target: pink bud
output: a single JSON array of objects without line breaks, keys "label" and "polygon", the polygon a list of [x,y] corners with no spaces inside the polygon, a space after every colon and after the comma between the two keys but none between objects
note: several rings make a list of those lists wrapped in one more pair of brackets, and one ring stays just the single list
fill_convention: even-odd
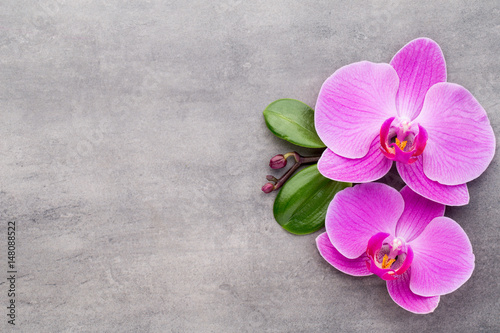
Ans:
[{"label": "pink bud", "polygon": [[269,164],[272,169],[280,169],[286,166],[287,165],[287,161],[283,154],[278,154],[271,159]]},{"label": "pink bud", "polygon": [[267,183],[262,187],[262,191],[265,193],[269,193],[273,191],[274,189],[274,184],[267,182],[269,183]]}]

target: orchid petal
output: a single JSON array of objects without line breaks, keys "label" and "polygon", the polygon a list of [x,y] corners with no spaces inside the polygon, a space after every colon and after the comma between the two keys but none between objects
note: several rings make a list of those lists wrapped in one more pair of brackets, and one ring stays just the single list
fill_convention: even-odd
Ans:
[{"label": "orchid petal", "polygon": [[410,289],[415,293],[422,296],[431,296],[448,294],[456,290],[469,279],[473,271],[475,258],[472,250],[472,246],[465,232],[456,222],[449,218],[445,217],[437,217],[431,221],[425,229],[411,244],[414,251],[414,258],[411,267],[411,274]]},{"label": "orchid petal", "polygon": [[324,259],[334,267],[344,273],[354,276],[367,276],[372,274],[367,268],[366,262],[369,260],[365,252],[360,257],[353,259],[349,259],[340,254],[331,243],[326,232],[319,235],[316,239],[317,246],[320,253]]},{"label": "orchid petal", "polygon": [[421,234],[427,225],[436,217],[443,216],[445,211],[445,205],[432,201],[421,196],[416,193],[407,186],[406,186],[400,191],[405,203],[405,207],[402,215],[400,218],[396,227],[396,237],[402,237],[406,242],[410,242]]},{"label": "orchid petal", "polygon": [[416,120],[427,130],[429,137],[427,145],[423,153],[424,159],[424,172],[430,180],[434,180],[446,185],[456,185],[468,182],[476,178],[485,171],[494,156],[496,144],[493,131],[485,111],[472,94],[460,85],[449,83],[439,83],[429,89],[421,112]]},{"label": "orchid petal", "polygon": [[365,156],[369,151],[373,138],[379,134],[380,126],[385,119],[396,115],[395,99],[399,82],[395,71],[389,64],[378,64],[365,61],[343,66],[324,82],[318,97],[315,114],[315,126],[321,140],[336,154],[348,158],[360,158]]},{"label": "orchid petal", "polygon": [[398,278],[399,279],[387,281],[387,288],[390,296],[398,305],[408,311],[419,314],[425,314],[433,312],[438,305],[440,300],[440,296],[425,297],[417,295],[410,290],[409,283],[410,285],[411,268]]},{"label": "orchid petal", "polygon": [[396,71],[399,77],[400,81],[396,104],[399,116],[408,118],[412,120],[417,117],[423,105],[425,96],[430,87],[437,83],[446,81],[446,67],[444,57],[439,45],[432,40],[427,38],[419,38],[410,42],[397,52],[390,63]]},{"label": "orchid petal", "polygon": [[368,242],[373,235],[379,232],[385,232],[394,235],[397,222],[403,211],[404,207],[404,202],[400,194],[394,189],[384,184],[378,183],[366,183],[347,188],[336,194],[327,211],[325,224],[328,235],[333,246],[344,256],[350,259],[357,258],[366,251]]},{"label": "orchid petal", "polygon": [[359,183],[370,182],[378,179],[385,175],[391,168],[392,162],[383,155],[380,149],[380,141],[378,136],[373,140],[367,155],[358,159],[353,159],[345,158],[336,154],[329,149],[326,149],[323,153],[318,163],[318,169],[323,176],[337,181],[348,182],[355,182]]},{"label": "orchid petal", "polygon": [[430,200],[450,206],[459,206],[467,204],[469,201],[469,195],[466,184],[450,186],[441,184],[428,178],[423,172],[422,159],[423,156],[416,160],[414,164],[407,164],[397,163],[397,168],[400,175],[403,180],[413,191]]}]

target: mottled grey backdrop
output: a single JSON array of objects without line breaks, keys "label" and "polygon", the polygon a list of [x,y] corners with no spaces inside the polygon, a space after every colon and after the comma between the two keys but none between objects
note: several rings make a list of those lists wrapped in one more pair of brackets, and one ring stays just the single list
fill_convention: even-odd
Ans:
[{"label": "mottled grey backdrop", "polygon": [[0,330],[7,330],[7,221],[17,221],[16,331],[25,332],[357,332],[372,330],[376,332],[496,332],[500,331],[499,156],[481,177],[469,184],[471,199],[469,206],[447,209],[447,215],[458,221],[468,233],[476,255],[476,269],[470,280],[458,291],[444,297],[433,315],[414,315],[398,307],[389,297],[384,282],[376,277],[352,278],[333,269],[317,254],[314,235],[295,237],[275,224],[271,211],[275,194],[265,195],[260,190],[270,169],[267,161],[275,154],[294,150],[293,146],[273,136],[266,128],[261,112],[271,101],[286,97],[302,100],[313,107],[322,82],[340,66],[360,60],[388,62],[396,51],[415,37],[426,36],[438,41],[447,59],[449,81],[466,86],[487,110],[495,132],[500,134],[500,5],[498,1],[351,1],[182,1],[54,0],[0,2],[0,267]]}]

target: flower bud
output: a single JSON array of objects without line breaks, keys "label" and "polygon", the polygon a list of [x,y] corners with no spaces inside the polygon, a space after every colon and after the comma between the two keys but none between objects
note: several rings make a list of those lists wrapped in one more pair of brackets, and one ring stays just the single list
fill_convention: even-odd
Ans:
[{"label": "flower bud", "polygon": [[273,184],[269,182],[267,183],[262,187],[262,191],[265,193],[269,193],[273,191],[274,189],[274,184]]},{"label": "flower bud", "polygon": [[269,164],[272,169],[280,169],[286,166],[287,165],[287,161],[283,154],[278,154],[271,159]]}]

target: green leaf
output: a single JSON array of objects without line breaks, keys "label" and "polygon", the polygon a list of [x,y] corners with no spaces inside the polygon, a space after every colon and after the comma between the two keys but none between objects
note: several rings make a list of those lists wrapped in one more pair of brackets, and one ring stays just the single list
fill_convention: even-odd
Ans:
[{"label": "green leaf", "polygon": [[317,169],[317,164],[316,164],[303,169],[286,182],[276,197],[273,210],[275,219],[283,228],[292,233],[300,235],[312,233],[320,229],[324,226],[326,213],[328,206],[336,193],[353,184],[333,181],[322,176]]},{"label": "green leaf", "polygon": [[314,122],[314,110],[302,102],[292,99],[280,99],[269,104],[263,112],[267,127],[277,136],[299,146],[311,148],[321,148],[325,147],[324,143],[320,139],[315,129]]}]

